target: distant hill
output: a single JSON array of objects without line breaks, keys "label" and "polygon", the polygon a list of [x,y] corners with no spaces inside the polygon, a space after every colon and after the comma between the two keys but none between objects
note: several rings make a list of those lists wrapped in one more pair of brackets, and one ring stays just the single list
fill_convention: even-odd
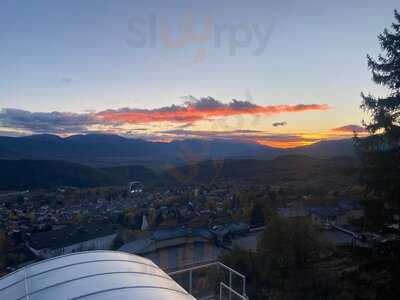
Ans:
[{"label": "distant hill", "polygon": [[89,187],[105,185],[113,179],[105,171],[104,173],[89,167],[67,162],[58,161],[12,160],[0,160],[0,190],[16,190],[25,189],[46,188],[60,186]]},{"label": "distant hill", "polygon": [[357,161],[349,157],[340,157],[328,159],[319,159],[301,155],[288,155],[278,157],[272,160],[232,160],[206,161],[191,165],[171,169],[166,172],[169,176],[179,181],[209,183],[215,181],[236,182],[266,184],[280,184],[284,185],[288,184],[295,185],[307,189],[317,189],[322,190],[337,189],[356,182],[357,178]]},{"label": "distant hill", "polygon": [[353,143],[353,139],[341,139],[343,140],[338,140],[322,141],[311,145],[287,150],[288,153],[307,155],[320,158],[328,158],[336,156],[355,156],[355,152]]},{"label": "distant hill", "polygon": [[27,160],[0,160],[0,190],[18,190],[29,189],[50,188],[62,186],[83,187],[92,187],[118,185],[123,185],[131,181],[139,180],[145,182],[153,182],[159,179],[158,175],[152,171],[142,166],[134,166],[119,168],[111,168],[99,169],[64,161],[38,160]]},{"label": "distant hill", "polygon": [[221,182],[256,184],[269,184],[297,185],[306,189],[339,189],[356,181],[357,167],[357,161],[350,157],[337,157],[329,159],[319,159],[301,155],[286,155],[270,160],[238,159],[220,159],[204,161],[179,167],[170,167],[162,171],[156,172],[146,167],[137,165],[102,168],[97,168],[64,161],[46,160],[0,160],[0,190],[18,190],[27,189],[50,188],[61,186],[86,187],[125,185],[130,181],[138,180],[150,185],[155,184],[176,184],[192,182],[200,183]]},{"label": "distant hill", "polygon": [[103,168],[99,170],[106,173],[107,175],[112,177],[112,182],[119,184],[126,184],[131,181],[140,181],[144,183],[155,183],[166,180],[162,172],[155,172],[152,170],[143,166],[137,165],[133,165],[129,166],[123,166]]}]

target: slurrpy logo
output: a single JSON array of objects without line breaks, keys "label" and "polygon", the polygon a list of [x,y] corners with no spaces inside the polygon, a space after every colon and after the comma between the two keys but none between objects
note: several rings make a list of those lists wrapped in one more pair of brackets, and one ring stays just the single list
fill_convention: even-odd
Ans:
[{"label": "slurrpy logo", "polygon": [[144,47],[172,49],[182,49],[189,48],[193,51],[185,63],[198,63],[203,62],[211,48],[216,48],[225,49],[228,55],[233,56],[237,55],[239,51],[248,48],[252,55],[259,56],[264,53],[273,31],[273,25],[263,26],[256,23],[252,24],[234,23],[216,23],[211,15],[193,17],[195,16],[190,12],[186,12],[178,19],[174,21],[176,29],[174,33],[172,22],[167,22],[166,18],[155,14],[150,14],[144,17],[138,16],[130,18],[128,28],[131,36],[127,40],[128,45],[137,48]]}]

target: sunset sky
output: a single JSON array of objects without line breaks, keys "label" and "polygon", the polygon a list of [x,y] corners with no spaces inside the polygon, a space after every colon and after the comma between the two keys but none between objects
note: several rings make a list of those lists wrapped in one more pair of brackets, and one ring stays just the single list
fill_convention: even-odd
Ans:
[{"label": "sunset sky", "polygon": [[2,0],[0,4],[0,135],[14,136],[41,133],[49,133],[64,136],[83,133],[109,133],[158,141],[168,141],[187,138],[212,138],[235,139],[279,147],[292,147],[311,144],[321,140],[351,137],[355,131],[362,135],[361,121],[365,117],[359,107],[361,101],[360,92],[383,95],[386,91],[374,85],[366,63],[366,53],[375,56],[379,53],[377,35],[393,21],[393,10],[399,7],[398,0],[375,1],[371,0],[301,1],[290,0],[262,1],[139,1],[74,0],[66,1],[41,0],[29,1]]}]

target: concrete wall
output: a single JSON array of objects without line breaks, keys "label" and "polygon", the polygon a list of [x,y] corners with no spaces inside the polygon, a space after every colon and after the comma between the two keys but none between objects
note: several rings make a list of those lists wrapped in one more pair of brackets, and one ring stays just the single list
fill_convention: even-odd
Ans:
[{"label": "concrete wall", "polygon": [[170,247],[160,248],[157,249],[152,252],[144,254],[142,255],[150,259],[164,270],[170,271],[176,269],[182,268],[199,263],[217,260],[220,252],[220,249],[213,242],[209,241],[204,242],[196,242],[183,244]]}]

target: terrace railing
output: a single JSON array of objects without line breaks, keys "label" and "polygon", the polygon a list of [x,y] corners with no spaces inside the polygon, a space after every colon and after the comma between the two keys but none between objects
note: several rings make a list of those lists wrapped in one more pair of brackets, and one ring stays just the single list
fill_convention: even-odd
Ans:
[{"label": "terrace railing", "polygon": [[201,300],[212,299],[228,300],[248,299],[246,295],[246,277],[242,274],[218,261],[215,262],[207,263],[189,267],[171,272],[169,274],[173,279],[197,299]]}]

